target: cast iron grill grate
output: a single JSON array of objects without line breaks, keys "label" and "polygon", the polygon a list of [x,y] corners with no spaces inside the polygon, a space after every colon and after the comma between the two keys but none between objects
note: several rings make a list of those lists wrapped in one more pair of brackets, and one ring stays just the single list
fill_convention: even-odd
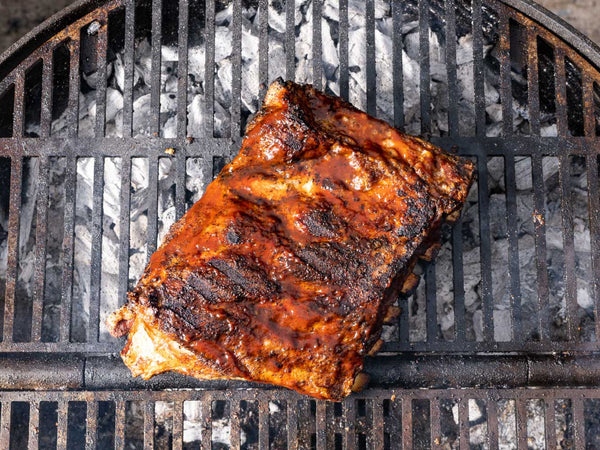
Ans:
[{"label": "cast iron grill grate", "polygon": [[[493,448],[517,442],[519,448],[598,447],[599,390],[598,337],[600,333],[600,207],[598,198],[600,110],[600,54],[592,44],[530,3],[481,0],[360,1],[344,0],[280,1],[116,0],[84,2],[52,19],[6,53],[0,64],[0,290],[3,294],[0,351],[5,362],[0,371],[0,446],[26,446],[168,446],[238,447],[395,448],[464,447]],[[237,382],[201,382],[170,374],[146,382],[132,379],[116,355],[123,343],[108,337],[102,319],[121,302],[171,223],[178,219],[237,150],[244,128],[269,83],[278,76],[303,81],[345,97],[368,112],[475,160],[480,175],[460,221],[447,231],[437,262],[421,265],[422,281],[415,295],[397,300],[402,312],[396,325],[385,328],[386,341],[380,354],[366,363],[374,387],[337,405],[302,398],[291,392]]]}]

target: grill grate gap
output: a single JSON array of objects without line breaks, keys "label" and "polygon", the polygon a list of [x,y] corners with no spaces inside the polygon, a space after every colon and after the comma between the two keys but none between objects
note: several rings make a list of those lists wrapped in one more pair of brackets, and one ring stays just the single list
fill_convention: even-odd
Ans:
[{"label": "grill grate gap", "polygon": [[0,97],[0,101],[3,107],[0,111],[0,137],[12,137],[13,133],[13,123],[14,101],[15,92],[14,91],[14,85],[12,85],[4,91]]},{"label": "grill grate gap", "polygon": [[[88,327],[93,326],[90,322],[91,282],[92,270],[91,266],[92,258],[92,236],[94,232],[93,217],[94,213],[93,202],[95,192],[92,191],[95,176],[94,172],[95,160],[91,158],[77,158],[76,168],[77,172],[77,178],[75,200],[75,211],[72,284],[72,300],[70,321],[71,325],[70,336],[72,342],[86,342]],[[102,197],[100,193],[100,202]]]},{"label": "grill grate gap", "polygon": [[86,427],[85,423],[86,413],[86,402],[68,402],[68,425],[67,448],[83,448],[85,445]]},{"label": "grill grate gap", "polygon": [[430,423],[430,413],[429,400],[421,399],[416,399],[412,401],[412,416],[413,420],[412,427],[412,439],[413,449],[427,449],[431,448]]},{"label": "grill grate gap", "polygon": [[131,192],[130,196],[129,251],[129,289],[132,289],[142,273],[149,254],[147,250],[149,246],[148,226],[149,222],[149,171],[148,158],[136,157],[131,159]]},{"label": "grill grate gap", "polygon": [[25,79],[24,118],[25,122],[24,127],[24,135],[27,137],[39,137],[41,133],[40,127],[41,121],[42,80],[42,76],[43,64],[41,60],[34,64],[25,74]]},{"label": "grill grate gap", "polygon": [[516,401],[513,399],[503,399],[498,401],[497,405],[498,417],[498,442],[499,446],[512,446],[517,440],[517,424]]},{"label": "grill grate gap", "polygon": [[[113,220],[113,218],[121,217],[120,186],[118,182],[122,178],[124,169],[124,157],[104,158],[104,173],[99,175],[103,177],[102,208],[101,267],[99,299],[100,311],[99,321],[100,325],[101,340],[110,340],[105,325],[105,321],[109,313],[118,308],[119,304],[119,265],[114,262],[119,260],[119,243],[121,236],[125,231],[122,227],[121,221]],[[123,214],[126,220],[128,214]]]},{"label": "grill grate gap", "polygon": [[566,92],[567,116],[569,132],[574,136],[584,136],[583,103],[582,75],[580,69],[568,57],[565,60],[566,84]]},{"label": "grill grate gap", "polygon": [[[442,446],[445,445],[452,447],[458,445],[459,430],[458,419],[458,404],[455,399],[443,398],[440,400],[432,401],[432,416],[431,414],[432,429],[438,428],[440,435],[432,434],[431,438],[433,444]],[[438,410],[437,417],[434,410]]]},{"label": "grill grate gap", "polygon": [[39,174],[39,158],[24,158],[23,167],[21,193],[21,207],[19,237],[19,265],[17,273],[17,283],[15,295],[14,319],[14,326],[13,341],[18,342],[25,342],[31,339],[32,315],[33,280],[36,262],[35,251],[37,243],[36,239],[37,217],[35,213]]}]

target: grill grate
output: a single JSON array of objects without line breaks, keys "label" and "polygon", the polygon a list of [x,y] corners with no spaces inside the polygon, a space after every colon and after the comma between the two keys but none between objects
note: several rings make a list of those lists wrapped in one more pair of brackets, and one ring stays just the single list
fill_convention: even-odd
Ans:
[{"label": "grill grate", "polygon": [[[457,390],[375,390],[347,399],[339,405],[322,401],[307,400],[287,391],[256,390],[252,391],[98,391],[90,399],[89,392],[4,392],[0,397],[2,401],[0,439],[7,443],[9,433],[23,445],[38,443],[59,448],[97,446],[122,448],[139,440],[146,448],[159,447],[167,440],[174,448],[187,448],[186,434],[202,439],[202,448],[214,448],[222,439],[222,424],[226,424],[228,438],[232,448],[249,447],[267,448],[285,440],[294,448],[419,448],[478,445],[493,448],[504,445],[510,446],[513,438],[522,449],[542,436],[550,448],[568,447],[573,448],[593,448],[597,443],[593,421],[584,419],[584,414],[597,409],[600,400],[597,390],[576,389],[554,390],[499,390],[492,392],[477,389]],[[535,427],[531,420],[533,411],[541,412],[540,423]],[[188,415],[192,405],[200,404],[200,416]],[[40,420],[53,414],[56,422],[44,426]],[[135,423],[125,422],[126,415],[136,415]],[[454,427],[448,426],[448,416],[453,417]],[[476,434],[480,441],[475,443],[470,439]],[[28,428],[22,427],[22,420],[29,424]],[[132,428],[139,425],[138,434]],[[168,439],[162,433],[169,432]]]},{"label": "grill grate", "polygon": [[[600,391],[592,388],[599,378],[600,294],[600,145],[600,53],[596,47],[533,4],[499,0],[311,0],[115,0],[84,2],[54,18],[9,51],[0,64],[0,226],[1,358],[7,362],[0,369],[0,446],[117,447],[134,446],[187,448],[200,442],[203,448],[397,448],[479,447],[596,448]],[[422,280],[414,296],[398,298],[399,323],[385,329],[386,341],[379,355],[366,361],[373,387],[337,405],[303,398],[294,393],[241,382],[202,382],[167,373],[148,381],[133,379],[117,357],[123,343],[106,336],[104,315],[121,303],[170,224],[181,216],[239,147],[243,131],[268,83],[280,75],[336,93],[404,130],[430,137],[433,142],[475,160],[479,176],[462,218],[446,232],[438,260],[421,266]]]}]

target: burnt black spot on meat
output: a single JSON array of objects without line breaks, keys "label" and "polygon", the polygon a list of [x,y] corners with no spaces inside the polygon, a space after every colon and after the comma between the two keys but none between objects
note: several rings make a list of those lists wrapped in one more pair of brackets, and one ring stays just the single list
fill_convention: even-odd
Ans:
[{"label": "burnt black spot on meat", "polygon": [[255,196],[248,192],[237,189],[231,189],[232,194],[237,197],[232,199],[233,202],[241,206],[249,207],[256,206],[263,208],[266,208],[270,206],[270,202],[263,197]]},{"label": "burnt black spot on meat", "polygon": [[240,235],[234,230],[229,230],[226,236],[228,241],[232,244],[236,244],[240,243],[241,239]]},{"label": "burnt black spot on meat", "polygon": [[332,178],[327,177],[322,180],[321,185],[324,189],[331,190],[333,190],[337,187],[335,182],[330,179]]},{"label": "burnt black spot on meat", "polygon": [[435,207],[432,203],[419,198],[409,197],[402,198],[406,208],[401,227],[396,228],[395,233],[397,236],[401,236],[409,238],[414,238],[421,235],[426,232],[431,225],[436,216],[437,212]]},{"label": "burnt black spot on meat", "polygon": [[301,260],[323,276],[324,280],[330,280],[336,283],[350,283],[354,282],[359,283],[366,282],[369,278],[372,271],[372,266],[365,263],[365,255],[361,255],[359,250],[346,245],[334,242],[325,242],[321,243],[313,243],[310,245],[294,250]]},{"label": "burnt black spot on meat", "polygon": [[209,303],[213,303],[222,302],[224,299],[222,295],[224,290],[218,286],[214,279],[212,281],[207,274],[193,273],[187,278],[187,286],[198,293],[200,295]]},{"label": "burnt black spot on meat", "polygon": [[341,317],[346,317],[354,307],[354,302],[349,299],[341,291],[334,291],[327,295],[321,294],[315,296],[312,303],[313,308],[323,315],[323,321],[327,322],[333,319],[338,319]]},{"label": "burnt black spot on meat", "polygon": [[310,211],[303,217],[302,221],[312,235],[318,237],[333,238],[339,235],[340,221],[331,210],[318,209]]},{"label": "burnt black spot on meat", "polygon": [[279,286],[271,280],[263,269],[255,265],[251,265],[244,257],[235,255],[225,258],[222,257],[209,259],[208,264],[216,269],[228,278],[234,284],[241,288],[253,297],[270,297],[277,294],[280,290]]}]

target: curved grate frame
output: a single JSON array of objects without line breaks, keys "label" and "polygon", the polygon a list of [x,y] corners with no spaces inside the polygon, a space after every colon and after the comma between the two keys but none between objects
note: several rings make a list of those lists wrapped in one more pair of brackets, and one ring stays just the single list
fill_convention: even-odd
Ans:
[{"label": "curved grate frame", "polygon": [[[256,402],[256,445],[274,444],[271,401],[303,402],[297,394],[236,382],[199,382],[170,374],[145,382],[133,379],[115,356],[123,342],[106,337],[103,314],[123,301],[139,267],[159,244],[167,225],[180,217],[239,147],[244,126],[272,78],[282,76],[332,91],[404,130],[429,137],[435,144],[475,160],[479,175],[465,214],[446,234],[438,261],[422,265],[421,286],[415,295],[397,300],[402,311],[379,355],[366,363],[374,387],[338,406],[312,401],[286,412],[287,447],[392,448],[401,441],[404,448],[467,444],[481,434],[491,449],[502,443],[504,428],[499,410],[512,400],[516,443],[524,449],[531,434],[531,405],[540,400],[546,449],[556,447],[560,407],[572,412],[560,445],[594,448],[598,389],[566,389],[596,385],[599,374],[600,298],[600,145],[600,52],[584,38],[529,3],[493,0],[365,1],[362,10],[349,0],[278,1],[115,0],[106,2],[82,2],[42,27],[3,56],[0,65],[0,181],[3,185],[0,245],[0,289],[3,293],[0,352],[7,363],[1,374],[0,442],[39,442],[40,404],[53,404],[57,424],[51,441],[65,448],[77,434],[71,423],[85,417],[84,437],[92,448],[105,442],[97,420],[110,416],[115,428],[106,434],[114,445],[125,444],[124,416],[131,417],[130,402],[140,402],[143,413],[143,443],[158,442],[155,402],[172,402],[171,431],[173,447],[183,446],[183,402],[199,400],[202,418],[223,416],[215,402],[227,402],[230,447],[249,446],[238,439],[240,402]],[[356,12],[364,12],[361,47],[356,48]],[[30,427],[25,441],[17,441],[18,422],[26,416]],[[117,198],[119,216],[108,221],[108,197]],[[116,114],[110,100],[116,86],[123,100]],[[311,41],[304,60],[298,58],[298,42]],[[551,390],[503,389],[499,387],[563,386]],[[457,433],[446,430],[448,407],[454,416]],[[144,118],[136,114],[145,95],[150,109]],[[204,445],[211,441],[211,425],[204,425],[201,434]],[[298,36],[304,20],[321,24]],[[175,71],[172,91],[166,91],[169,67]],[[390,26],[389,47],[381,47],[385,26]],[[330,6],[337,6],[337,29],[331,25]],[[410,50],[418,63],[418,74],[411,73]],[[251,58],[254,79],[241,70]],[[481,401],[479,418],[472,415],[475,400]],[[160,391],[165,388],[200,388],[193,391]],[[498,98],[488,103],[491,84]],[[465,95],[466,78],[471,84],[472,96]],[[202,115],[198,126],[192,126],[194,113]],[[379,52],[392,51],[386,61]],[[485,433],[475,430],[485,422]],[[333,65],[330,40],[335,46]]]}]

